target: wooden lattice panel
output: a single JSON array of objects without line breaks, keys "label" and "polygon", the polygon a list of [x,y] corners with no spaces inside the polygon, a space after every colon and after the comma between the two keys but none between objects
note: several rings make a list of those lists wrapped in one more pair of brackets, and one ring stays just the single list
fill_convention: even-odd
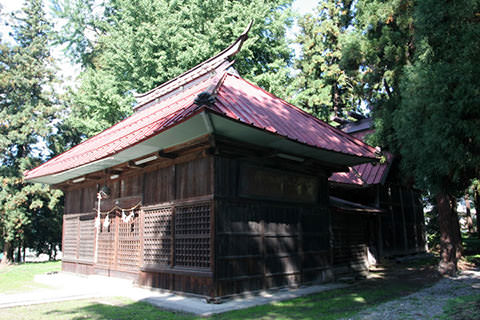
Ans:
[{"label": "wooden lattice panel", "polygon": [[94,220],[94,216],[91,215],[83,217],[80,217],[79,224],[79,242],[78,257],[80,260],[93,261],[94,255],[94,241],[95,233]]},{"label": "wooden lattice panel", "polygon": [[193,206],[177,207],[175,210],[175,265],[190,268],[210,268],[210,204],[202,204]]},{"label": "wooden lattice panel", "polygon": [[108,228],[103,228],[104,219],[101,219],[101,228],[98,237],[98,247],[97,264],[107,266],[113,266],[115,262],[115,244],[116,222],[115,215],[111,214],[109,218],[110,220],[110,224]]},{"label": "wooden lattice panel", "polygon": [[77,216],[73,218],[65,218],[63,226],[64,230],[63,243],[63,257],[65,258],[76,259],[77,253],[78,227],[79,221]]},{"label": "wooden lattice panel", "polygon": [[171,262],[170,255],[171,257],[171,235],[172,213],[173,209],[170,207],[161,207],[150,209],[144,211],[144,265],[169,265]]},{"label": "wooden lattice panel", "polygon": [[140,227],[139,229],[140,220],[136,212],[135,215],[127,224],[120,219],[118,219],[119,226],[118,241],[118,253],[117,251],[118,259],[117,263],[120,269],[132,271],[136,271],[139,267],[140,241],[139,233]]}]

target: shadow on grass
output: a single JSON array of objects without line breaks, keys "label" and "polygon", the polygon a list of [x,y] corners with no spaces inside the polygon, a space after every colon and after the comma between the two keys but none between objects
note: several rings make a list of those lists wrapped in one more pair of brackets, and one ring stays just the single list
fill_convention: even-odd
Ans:
[{"label": "shadow on grass", "polygon": [[125,302],[125,299],[118,298],[110,299],[97,299],[94,301],[90,300],[86,301],[71,301],[67,303],[59,303],[55,308],[41,312],[36,315],[35,319],[59,319],[78,320],[82,319],[101,320],[113,319],[120,320],[152,320],[163,319],[167,320],[171,319],[182,320],[186,320],[195,319],[195,317],[189,315],[161,310],[145,302]]},{"label": "shadow on grass", "polygon": [[[327,291],[286,301],[215,315],[208,319],[252,320],[257,319],[270,320],[274,319],[285,320],[306,320],[321,319],[330,320],[350,317],[358,312],[381,303],[410,294],[434,283],[439,279],[435,271],[437,262],[434,258],[428,258],[421,261],[411,261],[399,264],[395,263],[379,267],[372,271],[369,279],[359,281],[346,288]],[[53,304],[43,311],[38,309],[31,314],[33,319],[90,319],[94,320],[115,319],[119,320],[124,319],[179,319],[183,320],[200,319],[200,317],[181,313],[176,313],[162,310],[144,302],[132,302],[126,299],[117,298],[101,299]]]}]

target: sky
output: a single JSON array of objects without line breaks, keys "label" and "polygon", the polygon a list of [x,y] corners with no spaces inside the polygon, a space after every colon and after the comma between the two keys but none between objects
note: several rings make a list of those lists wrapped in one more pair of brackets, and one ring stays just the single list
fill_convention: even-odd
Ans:
[{"label": "sky", "polygon": [[[69,61],[63,54],[61,48],[55,48],[52,53],[56,60],[59,68],[59,75],[62,79],[64,84],[68,86],[73,85],[76,77],[80,72],[80,66],[72,65]],[[3,21],[9,21],[8,15],[12,12],[20,10],[24,2],[23,0],[0,0],[1,11],[0,26],[0,32],[3,40],[8,39],[8,27],[5,27]],[[292,8],[300,14],[313,13],[313,10],[318,2],[318,0],[295,0],[293,3]],[[291,39],[295,39],[295,34],[298,33],[299,29],[297,25],[293,25],[295,26],[288,32],[287,37]],[[47,15],[50,5],[50,0],[44,0],[45,6],[47,10]],[[297,55],[300,48],[292,47]]]}]

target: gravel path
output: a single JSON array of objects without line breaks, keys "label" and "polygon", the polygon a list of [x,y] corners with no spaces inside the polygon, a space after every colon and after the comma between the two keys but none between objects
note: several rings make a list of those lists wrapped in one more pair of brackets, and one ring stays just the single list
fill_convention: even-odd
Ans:
[{"label": "gravel path", "polygon": [[475,294],[480,294],[480,271],[463,271],[460,276],[453,278],[444,278],[440,280],[433,286],[422,290],[408,296],[399,299],[384,303],[372,308],[367,309],[361,312],[349,320],[379,320],[434,319],[443,313],[443,308],[447,301],[455,297],[470,295]]}]

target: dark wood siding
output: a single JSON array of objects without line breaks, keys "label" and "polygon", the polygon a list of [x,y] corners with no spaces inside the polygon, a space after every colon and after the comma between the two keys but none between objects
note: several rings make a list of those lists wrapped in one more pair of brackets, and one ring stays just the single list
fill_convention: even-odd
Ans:
[{"label": "dark wood siding", "polygon": [[212,175],[213,175],[212,166],[212,157],[206,157],[204,158],[198,159],[185,163],[177,164],[175,168],[176,176],[176,199],[183,199],[211,194],[213,190]]},{"label": "dark wood siding", "polygon": [[347,274],[358,273],[366,273],[368,269],[367,258],[367,252],[369,241],[369,223],[374,221],[375,216],[364,215],[357,213],[334,212],[332,214],[333,242],[333,260],[337,277]]},{"label": "dark wood siding", "polygon": [[[145,168],[130,166],[119,171],[104,172],[104,177],[95,184],[73,186],[67,191],[64,236],[64,248],[67,254],[63,269],[78,272],[137,278],[137,284],[210,296],[226,296],[248,291],[284,286],[297,286],[303,283],[321,282],[333,279],[332,266],[330,215],[328,208],[327,178],[321,168],[267,157],[244,160],[243,156],[213,156],[201,150],[195,149],[171,159],[150,164]],[[109,211],[110,226],[104,227],[105,213],[101,220],[102,227],[97,236],[93,227],[96,203],[96,191],[105,183],[111,189],[111,198],[102,201],[102,211]],[[135,215],[128,223],[122,220],[122,208],[140,203],[135,210]],[[118,178],[111,180],[112,172],[120,172]],[[94,251],[98,246],[96,262]],[[131,211],[127,210],[123,214],[129,215]]]},{"label": "dark wood siding", "polygon": [[175,171],[175,166],[170,166],[163,168],[159,168],[153,171],[146,172],[144,175],[145,182],[144,189],[144,204],[148,206],[149,205],[157,204],[174,200],[175,190],[175,183],[174,179]]},{"label": "dark wood siding", "polygon": [[279,168],[271,168],[261,167],[253,163],[221,157],[215,157],[215,170],[216,220],[215,272],[217,284],[216,295],[223,296],[267,288],[294,285],[299,285],[306,282],[325,281],[330,279],[329,268],[330,264],[329,241],[329,214],[325,203],[320,201],[326,197],[320,195],[320,181],[327,177],[310,176]]},{"label": "dark wood siding", "polygon": [[423,208],[420,199],[420,194],[412,189],[402,186],[394,184],[387,184],[379,189],[380,207],[387,212],[381,216],[381,228],[383,252],[383,256],[391,256],[425,251],[425,234]]},{"label": "dark wood siding", "polygon": [[83,187],[77,187],[73,189],[65,191],[65,205],[64,210],[65,214],[93,212],[96,199],[97,188],[95,184]]}]

